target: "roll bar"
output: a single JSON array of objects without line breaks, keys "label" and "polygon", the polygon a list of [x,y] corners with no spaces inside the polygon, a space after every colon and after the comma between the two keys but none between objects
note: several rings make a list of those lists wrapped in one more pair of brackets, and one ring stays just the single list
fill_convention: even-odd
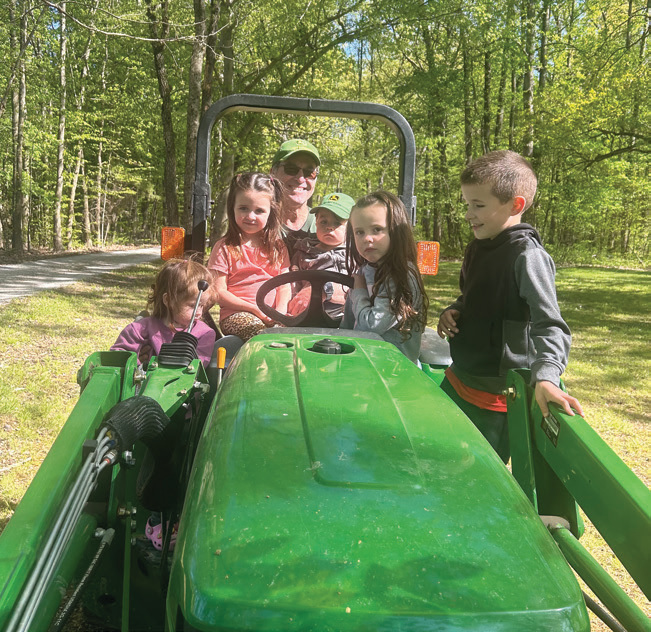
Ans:
[{"label": "roll bar", "polygon": [[363,102],[240,94],[235,94],[223,98],[214,103],[203,116],[198,130],[196,156],[195,179],[193,187],[191,248],[196,251],[204,252],[208,211],[211,197],[211,188],[209,182],[209,161],[211,132],[215,122],[226,114],[235,111],[243,111],[294,114],[306,114],[318,116],[378,120],[390,127],[398,137],[400,148],[399,177],[398,193],[415,225],[416,217],[416,200],[414,196],[415,172],[415,141],[413,132],[408,122],[399,112],[385,105]]}]

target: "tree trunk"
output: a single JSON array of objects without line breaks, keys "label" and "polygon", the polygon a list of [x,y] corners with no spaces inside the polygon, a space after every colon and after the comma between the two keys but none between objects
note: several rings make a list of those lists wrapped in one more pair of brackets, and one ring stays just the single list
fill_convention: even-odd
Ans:
[{"label": "tree trunk", "polygon": [[534,25],[535,9],[534,0],[527,0],[526,7],[526,14],[524,17],[525,26],[524,30],[525,44],[524,48],[526,60],[523,78],[523,107],[525,118],[525,134],[522,153],[526,157],[532,157],[534,144],[533,131],[534,104],[533,97],[534,73]]},{"label": "tree trunk", "polygon": [[65,0],[61,2],[60,17],[60,91],[59,120],[57,146],[57,172],[53,226],[53,247],[55,252],[63,251],[62,236],[61,213],[63,191],[63,179],[65,148],[66,104],[66,74],[67,48],[66,19],[66,4]]},{"label": "tree trunk", "polygon": [[[171,225],[179,225],[179,218],[176,179],[176,160],[175,137],[172,114],[172,93],[167,74],[164,55],[165,47],[165,40],[169,34],[168,0],[152,5],[152,0],[146,0],[150,32],[153,39],[152,46],[154,57],[154,62],[161,100],[161,113],[165,151],[164,172],[163,186],[166,222]],[[157,18],[156,13],[160,8],[161,14],[161,20]]]},{"label": "tree trunk", "polygon": [[76,193],[83,156],[83,148],[80,146],[78,150],[77,158],[73,175],[73,179],[71,187],[68,211],[68,218],[66,234],[66,247],[68,250],[72,249],[72,241],[75,219],[75,203]]},{"label": "tree trunk", "polygon": [[484,78],[483,101],[482,132],[481,130],[482,142],[482,148],[484,154],[490,151],[490,134],[491,112],[491,74],[492,70],[491,61],[491,52],[488,48],[484,54]]},{"label": "tree trunk", "polygon": [[[217,193],[216,201],[211,208],[212,221],[210,233],[210,242],[214,243],[216,239],[224,234],[226,225],[226,209],[227,187],[235,171],[235,157],[231,145],[232,125],[228,119],[221,119],[216,129],[218,140],[215,146],[219,168],[216,172],[213,185],[213,191]],[[228,96],[233,93],[234,84],[233,47],[233,36],[234,24],[233,6],[234,0],[220,0],[219,20],[219,48],[223,62],[223,73],[220,78],[221,93],[220,97]]]},{"label": "tree trunk", "polygon": [[221,37],[220,46],[223,58],[223,76],[222,80],[223,92],[222,96],[232,95],[234,82],[233,33],[234,29],[233,18],[233,8],[234,0],[223,0],[223,6],[226,10],[225,15],[222,14],[225,19],[225,22],[221,30]]},{"label": "tree trunk", "polygon": [[646,47],[647,36],[651,29],[651,1],[647,0],[646,7],[647,24],[645,26],[642,30],[640,45],[640,59],[643,60],[645,59]]},{"label": "tree trunk", "polygon": [[[99,127],[99,138],[97,152],[96,196],[95,211],[95,217],[96,239],[98,245],[103,245],[103,234],[102,219],[103,215],[102,208],[102,193],[103,171],[103,142],[104,118],[102,117]],[[106,67],[108,59],[108,44],[105,39],[105,53],[101,72],[100,81],[102,88],[102,93],[106,92]]]},{"label": "tree trunk", "polygon": [[572,35],[574,19],[574,15],[575,7],[574,0],[571,0],[570,5],[570,10],[569,23],[566,28],[567,36],[567,59],[566,64],[568,69],[571,68],[572,62]]},{"label": "tree trunk", "polygon": [[192,226],[192,220],[191,216],[192,208],[193,185],[195,172],[196,158],[196,142],[201,113],[202,80],[202,71],[205,47],[205,15],[204,0],[194,0],[194,15],[195,33],[188,77],[189,89],[187,111],[187,127],[184,184],[184,201],[183,224],[188,228]]},{"label": "tree trunk", "polygon": [[467,50],[467,40],[465,28],[462,28],[461,35],[462,56],[463,68],[463,96],[464,118],[464,138],[465,160],[467,165],[472,159],[473,154],[472,129],[471,89],[471,73],[469,57]]},{"label": "tree trunk", "polygon": [[[423,166],[423,176],[425,187],[422,197],[422,203],[420,197],[418,201],[420,210],[422,231],[425,236],[425,239],[429,239],[431,225],[431,221],[433,190],[428,190],[431,186],[431,175],[432,149],[429,144],[424,147],[422,157],[420,161]],[[431,112],[428,118],[431,119]],[[427,126],[431,128],[431,123]]]},{"label": "tree trunk", "polygon": [[[224,23],[221,29],[220,47],[223,61],[222,92],[221,96],[227,96],[232,94],[234,89],[234,54],[233,41],[234,21],[233,8],[234,0],[223,0],[221,15]],[[222,119],[221,123],[222,137],[222,156],[220,188],[226,187],[234,174],[235,168],[235,155],[232,147],[231,124],[228,119]]]},{"label": "tree trunk", "polygon": [[[444,183],[444,188],[439,185],[443,190],[443,214],[448,217],[453,214],[453,206],[450,199],[450,193],[448,185],[450,181],[449,170],[447,156],[447,117],[445,117],[441,123],[441,134],[438,146],[440,159],[440,182]],[[434,211],[432,230],[432,240],[442,242],[442,233],[441,210],[437,204]]]},{"label": "tree trunk", "polygon": [[509,149],[514,150],[516,144],[515,141],[515,130],[517,118],[517,104],[518,100],[517,96],[519,88],[518,77],[515,66],[512,66],[511,73],[511,102],[509,114]]},{"label": "tree trunk", "polygon": [[[74,209],[76,194],[80,172],[83,168],[84,153],[83,146],[83,141],[79,139],[78,146],[77,157],[70,194],[67,235],[67,249],[72,249],[72,238],[74,223]],[[82,58],[82,67],[80,75],[79,90],[79,94],[76,108],[78,112],[82,112],[85,101],[86,79],[89,73],[89,62],[93,33],[91,30],[88,36],[86,46]],[[85,247],[90,247],[90,230],[87,230],[86,222],[89,221],[87,205],[89,201],[85,197],[84,202],[83,236]],[[91,17],[95,13],[100,0],[96,0],[95,4],[92,8]]]},{"label": "tree trunk", "polygon": [[217,56],[216,53],[217,49],[218,33],[221,4],[221,0],[211,0],[210,18],[206,40],[205,55],[205,61],[202,85],[202,112],[206,111],[212,103],[212,86]]},{"label": "tree trunk", "polygon": [[90,248],[92,245],[92,233],[90,215],[88,189],[85,165],[84,161],[82,159],[82,179],[83,201],[83,213],[82,236],[85,248]]},{"label": "tree trunk", "polygon": [[542,21],[540,43],[540,53],[539,88],[541,94],[543,93],[546,86],[547,78],[547,36],[550,13],[550,7],[549,0],[544,0],[542,12]]},{"label": "tree trunk", "polygon": [[15,253],[22,253],[24,249],[24,236],[26,213],[26,202],[23,190],[24,158],[24,125],[26,113],[26,91],[24,57],[24,52],[26,44],[26,13],[23,9],[21,2],[16,2],[15,6],[20,15],[18,30],[16,30],[16,16],[13,1],[10,5],[10,48],[18,60],[17,69],[18,82],[12,85],[12,134],[13,142],[12,209],[12,248]]},{"label": "tree trunk", "polygon": [[507,71],[508,73],[507,57],[506,52],[503,56],[502,65],[500,73],[500,80],[498,92],[498,98],[496,112],[494,134],[494,147],[498,148],[500,143],[504,122],[505,101],[506,85]]}]

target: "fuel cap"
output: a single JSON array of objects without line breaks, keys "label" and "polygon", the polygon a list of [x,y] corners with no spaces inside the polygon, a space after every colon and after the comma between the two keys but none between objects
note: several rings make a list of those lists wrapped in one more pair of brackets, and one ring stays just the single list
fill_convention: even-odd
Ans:
[{"label": "fuel cap", "polygon": [[314,343],[314,344],[311,350],[315,352],[327,354],[341,354],[342,350],[341,345],[337,342],[329,338],[325,338]]}]

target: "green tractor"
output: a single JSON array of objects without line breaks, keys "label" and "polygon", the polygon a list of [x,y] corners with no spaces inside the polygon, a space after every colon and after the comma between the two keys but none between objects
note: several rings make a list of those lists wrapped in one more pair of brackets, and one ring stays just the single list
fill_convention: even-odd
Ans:
[{"label": "green tractor", "polygon": [[[582,546],[579,504],[647,597],[651,592],[651,493],[579,416],[569,417],[555,409],[545,419],[533,400],[526,370],[508,375],[508,415],[513,452],[511,473],[469,420],[439,388],[448,359],[446,345],[431,330],[424,337],[420,368],[376,335],[330,327],[321,307],[321,289],[331,273],[301,273],[312,285],[312,304],[300,319],[267,330],[240,346],[227,337],[218,340],[213,364],[206,370],[196,357],[190,336],[179,336],[142,370],[133,352],[94,352],[79,371],[80,398],[0,539],[0,630],[44,632],[68,629],[69,615],[83,607],[85,620],[100,630],[189,632],[372,631],[588,632],[589,606],[614,630],[651,630],[648,619]],[[203,252],[210,192],[208,166],[210,132],[217,118],[233,110],[269,111],[384,120],[397,133],[400,144],[400,196],[414,215],[415,143],[405,118],[386,105],[235,95],[215,103],[204,118],[199,131],[191,245]],[[160,552],[143,536],[150,509],[161,512],[164,535]],[[582,592],[574,571],[580,575],[610,612],[605,611]]]}]

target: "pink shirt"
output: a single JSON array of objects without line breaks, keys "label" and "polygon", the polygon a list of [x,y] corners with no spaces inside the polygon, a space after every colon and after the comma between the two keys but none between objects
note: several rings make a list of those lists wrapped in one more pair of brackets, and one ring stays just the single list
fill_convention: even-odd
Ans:
[{"label": "pink shirt", "polygon": [[[133,322],[126,326],[110,350],[119,350],[139,352],[140,347],[146,343],[153,348],[151,355],[159,356],[161,344],[171,342],[176,332],[169,327],[160,319],[153,317],[145,317],[138,321]],[[191,332],[198,340],[197,352],[198,356],[206,367],[210,364],[216,337],[216,332],[202,321],[196,321]]]},{"label": "pink shirt", "polygon": [[[289,267],[289,254],[284,244],[279,263],[272,267],[267,257],[257,248],[245,245],[241,246],[242,256],[239,260],[232,256],[222,239],[214,245],[207,265],[209,269],[226,275],[226,283],[228,291],[239,298],[255,304],[257,291],[266,280],[288,271]],[[220,322],[237,311],[220,307]],[[267,296],[266,303],[276,307],[276,293],[274,289]]]}]

